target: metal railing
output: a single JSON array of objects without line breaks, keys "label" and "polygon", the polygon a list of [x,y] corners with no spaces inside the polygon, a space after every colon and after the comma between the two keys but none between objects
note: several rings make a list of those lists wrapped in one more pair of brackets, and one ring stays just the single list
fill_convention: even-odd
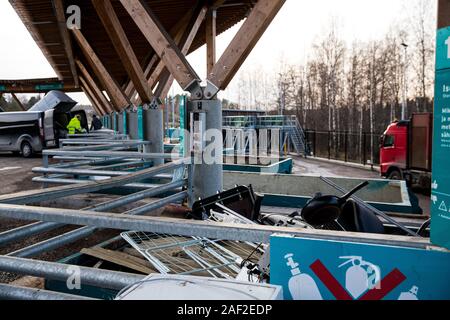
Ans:
[{"label": "metal railing", "polygon": [[306,147],[308,156],[322,158],[366,165],[378,165],[380,156],[379,147],[379,139],[382,134],[380,133],[370,133],[366,132],[358,133],[354,133],[342,131],[337,132],[329,131],[306,130],[305,133],[307,146]]},{"label": "metal railing", "polygon": [[223,127],[228,128],[278,128],[299,126],[296,116],[232,116],[228,117],[223,117]]}]

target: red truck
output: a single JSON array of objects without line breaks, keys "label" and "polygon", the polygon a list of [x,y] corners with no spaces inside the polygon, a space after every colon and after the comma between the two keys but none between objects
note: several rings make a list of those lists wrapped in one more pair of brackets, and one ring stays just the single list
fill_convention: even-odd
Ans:
[{"label": "red truck", "polygon": [[397,121],[388,126],[380,141],[380,167],[382,176],[394,180],[406,180],[412,186],[416,186],[427,190],[431,189],[432,144],[433,128],[433,115],[430,113],[421,113],[419,114],[413,114],[410,120],[406,121]]}]

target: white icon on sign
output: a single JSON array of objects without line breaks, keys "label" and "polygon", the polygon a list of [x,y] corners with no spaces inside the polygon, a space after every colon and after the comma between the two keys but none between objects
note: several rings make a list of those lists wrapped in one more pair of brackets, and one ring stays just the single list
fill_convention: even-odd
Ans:
[{"label": "white icon on sign", "polygon": [[312,277],[307,274],[301,272],[299,268],[299,264],[293,260],[293,254],[288,254],[284,257],[287,261],[287,264],[291,269],[292,276],[289,281],[288,286],[293,300],[323,300],[322,296],[317,285]]},{"label": "white icon on sign", "polygon": [[448,211],[445,201],[442,201],[441,205],[439,206],[439,210],[442,211],[446,212]]},{"label": "white icon on sign", "polygon": [[368,290],[374,289],[377,284],[379,284],[381,278],[380,271],[379,267],[369,262],[364,261],[362,257],[354,256],[344,256],[339,258],[348,260],[339,266],[340,268],[348,264],[352,264],[352,266],[347,269],[346,274],[346,279],[345,286],[348,291],[355,299],[359,297]]},{"label": "white icon on sign", "polygon": [[437,190],[439,186],[438,187],[437,181],[434,181],[432,184],[432,188],[433,190]]},{"label": "white icon on sign", "polygon": [[405,292],[401,293],[398,299],[399,300],[419,300],[418,297],[418,292],[419,288],[417,286],[413,286],[409,292]]},{"label": "white icon on sign", "polygon": [[438,200],[437,196],[433,195],[431,197],[431,201],[435,204],[436,204]]},{"label": "white icon on sign", "polygon": [[448,49],[447,58],[450,59],[450,37],[445,41],[445,45],[446,44]]}]

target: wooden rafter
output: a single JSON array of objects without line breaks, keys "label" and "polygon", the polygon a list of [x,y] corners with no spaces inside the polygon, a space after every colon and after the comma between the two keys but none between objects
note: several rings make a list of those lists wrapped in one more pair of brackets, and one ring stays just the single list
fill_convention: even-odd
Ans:
[{"label": "wooden rafter", "polygon": [[23,104],[18,98],[15,93],[11,93],[11,94],[13,98],[21,109],[23,110],[21,111],[27,111],[24,105]]},{"label": "wooden rafter", "polygon": [[[153,76],[158,80],[164,70],[164,64],[161,60],[157,54],[153,54],[144,72],[145,76],[148,81],[150,89],[153,90],[157,82],[152,82]],[[195,13],[196,8],[201,8],[200,4],[204,1],[199,0],[198,5],[194,7],[185,14],[182,19],[179,20],[174,27],[171,28],[170,33],[172,35],[174,35],[175,42],[179,45],[184,32],[188,27],[188,25]],[[132,81],[129,82],[125,90],[125,92],[130,99],[136,104],[140,103],[139,99],[135,99],[137,92],[134,88]]]},{"label": "wooden rafter", "polygon": [[179,49],[172,38],[157,19],[156,15],[152,12],[150,8],[144,6],[140,0],[119,0],[133,19],[136,24],[152,47],[164,63],[165,65],[184,90],[188,90],[192,84],[200,83],[200,78]]},{"label": "wooden rafter", "polygon": [[131,80],[141,99],[142,100],[147,103],[151,101],[151,92],[146,80],[144,73],[130,43],[110,1],[111,0],[93,0],[92,2],[120,58]]},{"label": "wooden rafter", "polygon": [[210,8],[207,15],[206,26],[206,37],[207,59],[207,76],[211,73],[216,62],[216,34],[217,36],[216,27],[216,22],[217,12],[215,8]]},{"label": "wooden rafter", "polygon": [[91,89],[86,86],[86,82],[83,77],[80,76],[79,81],[80,79],[81,85],[82,83],[81,87],[83,91],[91,103],[95,111],[98,115],[102,115],[106,114],[102,108],[101,105],[97,99],[92,92]]},{"label": "wooden rafter", "polygon": [[64,47],[69,63],[75,87],[79,87],[77,71],[75,64],[73,50],[71,41],[68,30],[66,24],[66,20],[64,6],[62,0],[52,0],[56,18],[58,25],[59,31],[63,41]]},{"label": "wooden rafter", "polygon": [[83,35],[80,30],[76,29],[72,29],[72,32],[80,47],[85,57],[89,64],[96,74],[102,83],[112,101],[117,112],[124,108],[128,107],[131,103],[115,80],[111,76],[97,55],[92,48]]},{"label": "wooden rafter", "polygon": [[103,109],[107,113],[113,112],[114,111],[110,103],[106,98],[102,92],[98,87],[94,80],[85,67],[79,60],[76,60],[76,63],[87,84],[88,85],[84,86],[91,90],[93,94],[97,99],[100,105],[102,105]]},{"label": "wooden rafter", "polygon": [[208,80],[218,88],[224,90],[228,85],[252,50],[267,28],[281,8],[284,4],[286,0],[259,0],[254,6],[246,20],[216,64],[214,66],[210,74],[208,74]]},{"label": "wooden rafter", "polygon": [[450,25],[450,0],[439,0],[438,5],[438,29],[442,28],[447,27]]},{"label": "wooden rafter", "polygon": [[[194,12],[194,15],[189,23],[187,28],[183,35],[181,36],[179,44],[181,48],[181,52],[183,55],[187,55],[196,36],[201,25],[205,19],[208,10],[206,6],[203,6]],[[162,98],[166,97],[170,88],[173,84],[174,78],[166,68],[166,71],[160,75],[158,88],[155,92],[155,96]]]},{"label": "wooden rafter", "polygon": [[[151,71],[158,60],[160,58],[155,54],[154,54],[147,65],[146,69],[144,71],[144,75],[147,80]],[[137,93],[135,89],[132,81],[130,80],[127,85],[125,90],[125,94],[131,99]]]}]

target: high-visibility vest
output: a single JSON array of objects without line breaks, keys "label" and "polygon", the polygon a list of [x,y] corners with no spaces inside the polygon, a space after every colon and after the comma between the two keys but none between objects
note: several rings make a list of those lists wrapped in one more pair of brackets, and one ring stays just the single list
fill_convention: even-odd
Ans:
[{"label": "high-visibility vest", "polygon": [[81,132],[82,130],[80,121],[75,117],[74,118],[73,117],[67,126],[68,131],[68,135],[69,134],[73,135],[74,134],[77,132]]}]

